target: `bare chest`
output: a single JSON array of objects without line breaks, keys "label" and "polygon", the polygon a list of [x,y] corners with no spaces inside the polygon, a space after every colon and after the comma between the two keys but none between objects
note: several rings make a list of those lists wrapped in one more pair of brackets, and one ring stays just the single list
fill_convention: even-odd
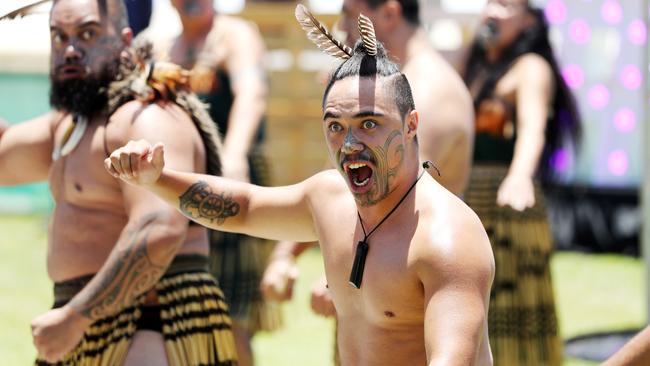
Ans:
[{"label": "bare chest", "polygon": [[360,288],[355,288],[349,284],[352,269],[359,242],[363,240],[364,236],[355,214],[347,218],[348,222],[338,222],[336,230],[329,230],[327,234],[321,236],[325,266],[329,288],[335,303],[339,316],[361,318],[367,322],[380,325],[405,324],[422,321],[423,312],[423,289],[414,268],[415,258],[413,247],[415,239],[415,226],[399,225],[399,220],[385,222],[386,227],[380,228],[367,239],[368,248]]},{"label": "bare chest", "polygon": [[[59,158],[52,165],[49,178],[50,188],[54,199],[57,204],[66,203],[84,207],[100,207],[104,208],[121,207],[121,197],[119,183],[104,170],[103,162],[106,157],[105,125],[100,121],[91,121],[85,131],[80,141],[74,150],[67,155]],[[55,146],[60,145],[69,129],[71,121],[65,120],[55,132]]]}]

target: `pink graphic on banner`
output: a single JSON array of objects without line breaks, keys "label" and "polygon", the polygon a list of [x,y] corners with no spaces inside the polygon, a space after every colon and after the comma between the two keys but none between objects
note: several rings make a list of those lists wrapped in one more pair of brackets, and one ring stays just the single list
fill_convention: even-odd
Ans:
[{"label": "pink graphic on banner", "polygon": [[607,106],[609,102],[610,96],[609,90],[603,84],[598,84],[590,89],[588,96],[588,100],[593,109],[600,110]]},{"label": "pink graphic on banner", "polygon": [[581,67],[575,64],[571,64],[564,67],[562,71],[562,75],[569,88],[574,89],[579,89],[583,84],[585,77],[584,72]]},{"label": "pink graphic on banner", "polygon": [[630,90],[636,90],[640,88],[643,79],[640,70],[634,65],[626,65],[622,70],[620,75],[621,81],[626,88]]},{"label": "pink graphic on banner", "polygon": [[603,4],[601,8],[601,15],[603,19],[606,23],[613,24],[617,24],[622,20],[623,16],[623,10],[621,6],[618,1],[612,0],[606,0]]},{"label": "pink graphic on banner", "polygon": [[621,108],[616,114],[614,118],[614,124],[618,130],[625,133],[630,132],[634,130],[636,126],[636,115],[631,109],[627,108]]},{"label": "pink graphic on banner", "polygon": [[545,10],[544,8],[545,15],[547,19],[550,24],[558,24],[562,23],[566,20],[567,14],[567,8],[563,1],[559,0],[550,0],[546,5]]},{"label": "pink graphic on banner", "polygon": [[578,44],[585,44],[590,40],[591,36],[591,29],[588,23],[581,19],[576,19],[571,23],[569,31],[571,39]]},{"label": "pink graphic on banner", "polygon": [[627,31],[627,35],[630,42],[637,45],[642,45],[646,43],[647,37],[647,33],[645,23],[641,20],[633,20],[628,26]]},{"label": "pink graphic on banner", "polygon": [[608,168],[610,173],[616,176],[621,176],[625,174],[628,170],[629,163],[628,156],[626,152],[622,150],[614,150],[609,154],[607,164],[608,162]]}]

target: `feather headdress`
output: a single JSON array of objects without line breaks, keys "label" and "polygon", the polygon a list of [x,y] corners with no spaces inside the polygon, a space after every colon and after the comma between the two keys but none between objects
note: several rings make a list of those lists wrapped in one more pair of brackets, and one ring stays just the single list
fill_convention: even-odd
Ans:
[{"label": "feather headdress", "polygon": [[0,20],[9,20],[14,19],[18,17],[23,17],[35,13],[37,8],[41,5],[53,1],[51,0],[41,0],[37,1],[34,1],[27,5],[21,7],[17,9],[12,10],[4,14],[0,13]]},{"label": "feather headdress", "polygon": [[365,48],[368,55],[373,56],[377,56],[377,42],[373,24],[370,19],[362,14],[359,14],[358,22],[358,26],[359,32]]},{"label": "feather headdress", "polygon": [[315,18],[303,4],[297,4],[295,11],[295,16],[304,31],[306,32],[308,39],[312,41],[315,45],[326,53],[334,57],[346,60],[351,57],[354,51],[351,48],[335,38],[327,29],[324,25]]},{"label": "feather headdress", "polygon": [[[295,16],[302,28],[306,33],[308,38],[319,48],[331,56],[345,60],[353,56],[353,49],[338,40],[329,32],[325,26],[314,17],[304,5],[298,4],[295,10]],[[360,14],[358,20],[358,27],[364,47],[368,55],[373,56],[377,56],[377,41],[373,25],[370,19],[362,14]]]}]

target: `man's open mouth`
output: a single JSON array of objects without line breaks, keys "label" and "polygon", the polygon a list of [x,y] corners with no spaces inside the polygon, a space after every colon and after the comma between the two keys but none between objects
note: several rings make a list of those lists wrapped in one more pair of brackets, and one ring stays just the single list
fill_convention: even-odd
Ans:
[{"label": "man's open mouth", "polygon": [[65,80],[75,78],[80,78],[84,76],[85,72],[85,68],[81,66],[77,65],[64,65],[66,66],[59,67],[57,71],[58,76],[60,80]]},{"label": "man's open mouth", "polygon": [[368,186],[370,182],[373,175],[373,170],[367,163],[363,162],[351,162],[343,165],[349,180],[354,187],[362,188]]}]

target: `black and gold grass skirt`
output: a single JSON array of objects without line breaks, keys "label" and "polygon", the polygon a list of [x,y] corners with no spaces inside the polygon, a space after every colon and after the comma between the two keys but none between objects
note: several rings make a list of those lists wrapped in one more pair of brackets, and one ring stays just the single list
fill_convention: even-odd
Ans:
[{"label": "black and gold grass skirt", "polygon": [[[237,365],[237,355],[227,306],[223,298],[223,294],[214,278],[207,271],[207,257],[196,255],[181,255],[176,258],[164,276],[155,287],[164,346],[169,364],[174,366],[199,365]],[[128,353],[131,341],[138,328],[138,323],[143,313],[145,298],[144,294],[131,306],[114,315],[97,321],[90,326],[79,345],[60,362],[55,365],[94,366],[122,365]],[[55,284],[55,308],[62,306],[84,287],[92,275]],[[37,360],[36,365],[53,365],[41,360]]]},{"label": "black and gold grass skirt", "polygon": [[543,194],[538,186],[535,187],[536,205],[520,213],[508,207],[498,207],[496,203],[498,189],[507,172],[507,166],[495,165],[477,165],[473,169],[469,187],[465,197],[466,202],[479,216],[488,234],[494,254],[496,265],[496,273],[491,293],[488,320],[489,337],[495,365],[514,366],[561,365],[563,348],[559,334],[550,269],[550,259],[552,252],[552,237],[548,222]]},{"label": "black and gold grass skirt", "polygon": [[[218,280],[228,302],[231,316],[239,326],[252,333],[259,331],[272,331],[278,329],[282,324],[280,307],[278,303],[265,301],[261,293],[260,284],[274,246],[276,242],[244,235],[214,231],[210,231],[210,241],[211,245],[210,262],[211,272]],[[268,164],[260,148],[255,148],[249,157],[251,183],[267,187],[270,181]]]}]

